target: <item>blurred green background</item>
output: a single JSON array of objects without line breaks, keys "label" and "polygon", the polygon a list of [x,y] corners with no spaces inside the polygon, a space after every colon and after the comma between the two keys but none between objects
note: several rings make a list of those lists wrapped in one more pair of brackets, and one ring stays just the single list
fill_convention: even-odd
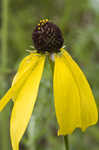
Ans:
[{"label": "blurred green background", "polygon": [[[18,1],[10,0],[0,0],[0,99],[10,86],[14,75],[22,58],[29,54],[24,50],[29,49],[29,46],[32,45],[32,33],[33,29],[40,19],[47,18],[52,21],[60,27],[62,31],[65,40],[64,44],[69,52],[85,73],[87,77],[92,89],[95,96],[96,102],[99,107],[99,0],[29,0],[16,0]],[[20,150],[65,150],[63,137],[57,137],[57,125],[54,108],[52,92],[52,76],[50,67],[48,63],[46,63],[43,76],[40,87],[39,94],[35,109],[32,116],[28,127],[20,144]],[[78,129],[71,135],[69,137],[70,146],[71,150],[99,150],[99,129],[98,125],[96,125],[87,129],[85,133],[83,133]],[[10,117],[11,111],[13,104],[11,101],[4,110],[0,114],[0,150],[11,150],[10,133],[9,135]]]}]

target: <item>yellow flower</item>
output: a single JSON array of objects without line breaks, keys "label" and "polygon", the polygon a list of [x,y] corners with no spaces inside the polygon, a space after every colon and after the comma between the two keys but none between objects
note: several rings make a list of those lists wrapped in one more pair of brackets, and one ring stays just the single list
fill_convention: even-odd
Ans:
[{"label": "yellow flower", "polygon": [[19,143],[26,129],[34,108],[35,103],[37,96],[40,82],[42,75],[43,70],[46,57],[50,57],[54,63],[53,83],[54,95],[55,108],[57,121],[59,126],[58,135],[62,135],[71,134],[75,128],[81,128],[83,132],[88,126],[95,125],[98,119],[98,114],[94,98],[88,82],[80,68],[67,52],[62,48],[63,42],[62,34],[59,28],[54,24],[50,22],[46,19],[47,20],[41,20],[34,30],[32,38],[33,38],[35,48],[37,49],[35,53],[34,51],[24,58],[19,67],[18,71],[15,76],[11,87],[5,95],[0,102],[0,112],[10,100],[13,99],[14,105],[12,111],[10,125],[10,129],[11,139],[13,150],[19,150]]}]

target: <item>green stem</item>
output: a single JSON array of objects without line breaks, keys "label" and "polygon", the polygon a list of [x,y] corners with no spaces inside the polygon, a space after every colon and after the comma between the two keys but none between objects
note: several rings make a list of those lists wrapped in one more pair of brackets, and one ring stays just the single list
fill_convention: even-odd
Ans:
[{"label": "green stem", "polygon": [[[68,135],[66,135],[65,137],[64,135],[65,148],[67,150],[69,150],[69,144]],[[52,72],[52,77],[54,74],[54,61],[51,60],[51,56],[49,59]]]},{"label": "green stem", "polygon": [[69,142],[68,135],[64,136],[65,147],[67,149],[65,150],[69,150]]},{"label": "green stem", "polygon": [[54,63],[51,59],[50,57],[49,60],[52,72],[52,77],[54,74]]},{"label": "green stem", "polygon": [[[2,34],[1,45],[2,47],[1,51],[2,49],[1,55],[1,59],[2,63],[0,68],[1,68],[2,73],[2,77],[1,88],[3,95],[5,90],[4,83],[6,84],[5,80],[6,74],[2,71],[5,70],[6,70],[7,66],[7,47],[8,31],[8,1],[10,0],[2,0]],[[2,135],[1,141],[2,143],[2,148],[0,149],[4,150],[8,150],[10,149],[9,134],[9,126],[8,128],[9,121],[8,106],[1,114],[0,112],[0,117],[1,121],[0,119],[1,123],[0,121],[1,126],[1,130],[0,128]]]},{"label": "green stem", "polygon": [[8,36],[7,38],[8,32],[8,28],[7,30],[8,26],[8,1],[10,0],[2,0],[2,55],[1,60],[2,58],[2,67],[5,68],[7,63],[7,42]]}]

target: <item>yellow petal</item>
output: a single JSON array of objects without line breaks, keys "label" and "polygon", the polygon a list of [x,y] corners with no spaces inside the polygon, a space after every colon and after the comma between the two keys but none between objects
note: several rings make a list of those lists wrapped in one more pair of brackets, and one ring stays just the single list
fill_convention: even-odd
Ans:
[{"label": "yellow petal", "polygon": [[82,130],[84,130],[89,126],[95,124],[96,124],[96,123],[98,120],[98,113],[94,97],[92,91],[88,82],[84,74],[79,67],[74,61],[69,54],[65,51],[64,51],[63,55],[64,55],[67,65],[68,64],[70,71],[71,69],[71,73],[72,73],[74,78],[75,78],[77,86],[78,86],[80,98],[81,112],[82,126]]},{"label": "yellow petal", "polygon": [[98,119],[98,115],[96,106],[94,98],[90,88],[88,82],[85,77],[82,71],[81,70],[71,57],[65,50],[61,56],[56,56],[55,58],[55,62],[54,81],[54,90],[55,104],[56,114],[59,126],[59,130],[58,134],[60,135],[64,135],[72,133],[75,128],[82,128],[83,132],[88,126],[95,124],[97,124],[96,123]]},{"label": "yellow petal", "polygon": [[[12,87],[18,80],[18,83],[21,76],[22,76],[23,72],[26,72],[31,65],[33,66],[32,69],[35,68],[35,67],[39,61],[40,55],[37,53],[31,53],[31,54],[27,56],[24,58],[19,66],[18,70],[15,76],[14,77],[12,84]],[[19,89],[23,86],[24,82],[21,87],[18,89],[20,90],[16,90],[18,91],[14,94],[13,99],[14,100],[16,100],[16,98],[18,94],[18,92],[21,90]],[[26,79],[27,81],[27,78]]]},{"label": "yellow petal", "polygon": [[13,80],[12,85],[20,78],[21,73],[25,72],[30,65],[31,64],[36,64],[37,59],[39,58],[38,55],[39,54],[34,53],[36,54],[32,53],[31,54],[25,57],[20,64],[17,72]]},{"label": "yellow petal", "polygon": [[[35,56],[32,54],[30,54],[30,55],[23,59],[24,63],[24,65],[25,69],[22,69],[22,72],[21,69],[23,67],[19,67],[20,69],[20,73],[17,74],[17,76],[16,81],[14,78],[13,85],[12,86],[0,101],[0,111],[2,111],[2,110],[9,101],[11,98],[15,97],[17,92],[18,92],[22,85],[30,74],[33,69],[37,64],[39,60],[39,57],[41,56]],[[28,59],[28,65],[27,65],[27,61],[25,61],[27,57],[31,59]],[[25,63],[26,65],[27,67],[25,67]],[[22,64],[21,66],[23,66]]]},{"label": "yellow petal", "polygon": [[20,141],[24,133],[29,121],[33,110],[37,95],[40,81],[41,79],[42,74],[44,65],[45,57],[44,58],[43,56],[39,58],[39,62],[37,66],[35,68],[31,73],[29,77],[26,82],[25,82],[23,87],[19,93],[18,94],[16,101],[14,103],[13,109],[12,111],[10,125],[11,125],[10,130],[12,144],[13,150],[18,150],[19,144]]},{"label": "yellow petal", "polygon": [[61,135],[72,133],[72,132],[76,126],[77,127],[81,126],[80,109],[80,104],[79,99],[80,99],[77,87],[70,71],[68,67],[69,66],[66,66],[64,58],[60,56],[56,56],[55,58],[55,62],[54,79],[54,84],[53,82],[54,89],[54,95],[55,105],[56,115],[59,126],[59,134],[63,134]]}]

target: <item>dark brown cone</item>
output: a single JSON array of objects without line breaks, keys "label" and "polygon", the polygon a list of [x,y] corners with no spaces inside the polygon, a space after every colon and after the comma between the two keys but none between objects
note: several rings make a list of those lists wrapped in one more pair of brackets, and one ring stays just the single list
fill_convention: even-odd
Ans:
[{"label": "dark brown cone", "polygon": [[46,51],[50,53],[54,53],[55,51],[55,53],[59,52],[61,47],[62,47],[64,40],[62,36],[61,30],[54,24],[45,20],[40,21],[40,24],[37,25],[33,32],[32,37],[33,42],[35,47],[38,51],[40,53],[45,53]]}]

